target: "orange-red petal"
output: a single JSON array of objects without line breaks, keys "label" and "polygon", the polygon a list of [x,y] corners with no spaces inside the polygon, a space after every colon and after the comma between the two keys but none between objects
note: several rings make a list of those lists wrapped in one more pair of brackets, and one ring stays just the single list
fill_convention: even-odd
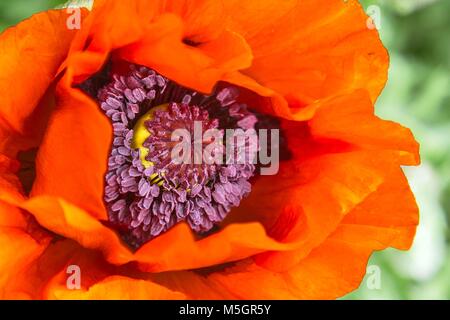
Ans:
[{"label": "orange-red petal", "polygon": [[[249,67],[252,59],[251,51],[246,42],[239,34],[224,28],[225,24],[218,17],[223,14],[222,5],[216,1],[200,0],[193,3],[189,1],[170,2],[133,0],[126,3],[116,0],[98,2],[89,17],[85,20],[82,32],[75,38],[65,65],[73,71],[73,79],[77,82],[84,80],[100,69],[109,54],[113,57],[144,65],[156,70],[180,84],[205,92],[211,91],[213,87],[226,73]],[[190,45],[189,42],[202,41],[197,45]]]},{"label": "orange-red petal", "polygon": [[39,149],[36,160],[36,178],[30,196],[33,197],[42,195],[60,197],[84,209],[95,217],[106,220],[106,212],[103,201],[104,177],[107,166],[107,158],[112,137],[112,129],[111,125],[96,103],[79,90],[71,87],[67,82],[70,77],[68,73],[57,86],[56,95],[57,99],[55,108],[52,114],[42,143]]},{"label": "orange-red petal", "polygon": [[[407,249],[411,244],[418,221],[418,210],[413,196],[401,169],[397,169],[379,189],[358,206],[353,209],[335,231],[321,244],[289,270],[281,273],[271,271],[252,263],[248,262],[229,269],[223,273],[212,274],[207,280],[216,286],[223,286],[227,291],[232,292],[242,299],[333,299],[342,296],[358,287],[365,274],[368,259],[373,251],[393,247]],[[394,199],[397,199],[396,204],[392,206]]]},{"label": "orange-red petal", "polygon": [[[28,147],[36,143],[46,119],[45,105],[37,108],[54,79],[60,65],[68,52],[69,46],[74,34],[74,30],[69,30],[66,23],[68,16],[65,10],[53,10],[37,14],[13,27],[8,29],[0,35],[0,67],[2,71],[0,75],[0,94],[2,101],[0,108],[0,151],[9,153],[13,157],[18,148],[17,143]],[[33,142],[24,143],[24,138]],[[11,146],[11,142],[14,138],[15,145]]]},{"label": "orange-red petal", "polygon": [[[20,279],[25,268],[37,258],[44,250],[48,242],[40,243],[31,237],[26,231],[21,228],[14,227],[0,226],[0,298],[6,299],[15,298],[15,293],[6,289],[12,283]],[[4,211],[5,208],[0,203],[0,214],[3,215],[8,213]]]},{"label": "orange-red petal", "polygon": [[48,288],[46,298],[48,299],[71,300],[178,300],[187,298],[184,294],[170,290],[165,287],[152,282],[148,280],[139,280],[121,276],[111,276],[93,285],[86,290],[69,290],[64,286],[52,287]]},{"label": "orange-red petal", "polygon": [[[405,250],[409,249],[412,244],[419,220],[418,209],[414,196],[411,191],[406,178],[402,171],[399,167],[386,182],[381,185],[377,191],[366,199],[363,205],[357,207],[348,214],[341,222],[341,226],[349,228],[360,228],[363,232],[365,227],[380,238],[384,233],[389,241],[380,242],[385,247],[391,246],[398,249]],[[361,233],[361,241],[365,238],[363,233]]]},{"label": "orange-red petal", "polygon": [[155,272],[200,268],[242,259],[267,250],[287,250],[291,246],[281,244],[267,236],[263,227],[258,223],[254,223],[230,226],[219,233],[200,240],[195,240],[194,235],[187,225],[179,224],[164,234],[145,245],[134,254],[122,243],[116,233],[107,227],[83,210],[62,199],[42,196],[33,198],[21,204],[21,207],[31,213],[43,227],[67,238],[73,239],[86,248],[102,251],[107,261],[113,264],[122,265],[133,261],[137,262],[141,270]]},{"label": "orange-red petal", "polygon": [[[215,84],[223,78],[225,74],[249,67],[252,59],[251,51],[244,39],[237,33],[226,30],[214,39],[194,47],[183,43],[183,39],[185,24],[181,18],[173,14],[163,14],[147,27],[145,37],[140,41],[119,50],[117,54],[120,58],[149,67],[180,84],[206,93],[211,92]],[[152,52],[151,56],[147,52]]]},{"label": "orange-red petal", "polygon": [[410,130],[394,122],[381,119],[374,114],[375,110],[368,96],[366,91],[358,90],[352,94],[341,96],[321,102],[315,103],[316,114],[309,123],[312,135],[319,137],[323,137],[342,140],[357,146],[357,147],[372,150],[382,150],[388,152],[392,152],[395,159],[400,165],[417,165],[420,163],[419,150],[419,145],[416,141]]},{"label": "orange-red petal", "polygon": [[397,124],[379,119],[373,113],[372,103],[364,91],[358,91],[352,94],[324,100],[315,104],[316,114],[306,125],[293,122],[285,122],[284,130],[294,158],[288,162],[281,163],[280,171],[276,177],[264,176],[257,180],[248,199],[244,200],[239,208],[232,212],[229,222],[247,221],[251,219],[261,221],[268,229],[269,234],[281,242],[295,244],[298,250],[267,253],[258,256],[256,261],[267,268],[278,271],[285,270],[293,266],[324,240],[338,225],[348,212],[363,201],[379,187],[400,164],[418,164],[418,145],[409,131]]},{"label": "orange-red petal", "polygon": [[[84,249],[76,245],[72,242],[66,240],[53,246],[53,252],[47,252],[46,257],[48,261],[54,261],[53,265],[49,268],[53,271],[46,274],[47,280],[46,284],[41,290],[41,296],[46,299],[62,299],[67,300],[73,299],[80,300],[87,299],[91,300],[118,299],[146,300],[165,299],[182,299],[186,296],[180,292],[176,292],[157,284],[148,279],[140,279],[138,273],[127,267],[121,268],[107,264],[99,253],[94,251]],[[80,288],[68,287],[74,284],[72,280],[73,276],[78,277]]]},{"label": "orange-red petal", "polygon": [[290,104],[289,109],[274,102],[273,111],[278,115],[289,118],[307,118],[310,112],[302,110],[314,101],[365,88],[369,93],[373,103],[384,86],[387,79],[388,55],[380,40],[376,30],[370,30],[368,26],[368,18],[358,1],[324,0],[289,1],[261,0],[239,1],[225,1],[226,11],[231,17],[230,29],[242,34],[252,49],[254,57],[252,66],[241,72],[260,84],[283,96]]},{"label": "orange-red petal", "polygon": [[20,165],[17,161],[10,158],[1,154],[0,155],[0,201],[10,204],[16,204],[23,200],[24,198],[22,191],[22,187],[20,182],[16,174],[19,169]]}]

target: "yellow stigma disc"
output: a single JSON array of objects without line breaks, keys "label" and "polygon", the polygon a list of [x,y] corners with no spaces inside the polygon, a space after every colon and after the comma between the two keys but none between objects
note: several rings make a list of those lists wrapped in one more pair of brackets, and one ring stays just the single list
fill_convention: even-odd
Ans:
[{"label": "yellow stigma disc", "polygon": [[[154,118],[154,112],[161,110],[167,110],[168,104],[164,104],[159,106],[155,107],[150,110],[140,118],[134,127],[134,133],[131,147],[139,150],[140,160],[144,167],[148,168],[154,165],[154,164],[146,159],[149,152],[148,148],[143,146],[144,143],[151,134],[147,129],[145,125],[145,122]],[[161,186],[164,180],[160,176],[158,173],[154,173],[149,179],[152,184],[157,184]]]}]

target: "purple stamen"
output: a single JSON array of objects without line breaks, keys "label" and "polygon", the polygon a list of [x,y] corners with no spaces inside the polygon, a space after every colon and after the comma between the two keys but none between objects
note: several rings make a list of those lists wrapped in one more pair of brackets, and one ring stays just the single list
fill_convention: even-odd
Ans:
[{"label": "purple stamen", "polygon": [[[195,232],[203,233],[208,231],[223,220],[233,207],[239,206],[241,200],[251,192],[250,178],[254,175],[255,167],[252,163],[234,164],[196,164],[174,163],[170,156],[174,144],[171,140],[171,133],[176,129],[183,128],[191,132],[195,121],[201,123],[203,132],[209,129],[216,129],[222,132],[226,129],[241,128],[245,130],[256,127],[257,119],[245,106],[236,102],[238,93],[236,88],[224,88],[209,97],[182,87],[147,68],[130,65],[131,71],[126,75],[113,74],[111,82],[98,91],[98,97],[100,106],[112,123],[114,136],[112,148],[108,161],[108,170],[105,177],[105,200],[110,222],[120,230],[126,241],[135,248],[166,231],[178,222],[186,221]],[[164,104],[169,104],[168,109],[155,111],[153,118],[144,124],[150,135],[143,145],[149,150],[146,160],[152,162],[153,166],[145,167],[140,158],[140,149],[133,149],[132,144],[135,123],[151,109]],[[211,141],[200,141],[204,146]]]}]

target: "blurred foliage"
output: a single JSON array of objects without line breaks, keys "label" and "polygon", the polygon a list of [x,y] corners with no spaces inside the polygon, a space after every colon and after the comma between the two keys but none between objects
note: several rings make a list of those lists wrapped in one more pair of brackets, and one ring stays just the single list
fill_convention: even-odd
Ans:
[{"label": "blurred foliage", "polygon": [[[450,234],[448,226],[450,222],[450,50],[450,0],[360,0],[366,9],[373,5],[381,11],[381,23],[380,34],[391,55],[391,64],[389,81],[384,92],[377,103],[377,113],[381,117],[399,122],[412,129],[417,139],[421,143],[422,165],[418,168],[409,168],[405,170],[417,199],[421,212],[421,221],[413,247],[410,251],[385,250],[374,254],[368,264],[378,266],[381,271],[381,289],[370,289],[365,278],[359,289],[345,298],[350,299],[450,299]],[[66,1],[50,0],[17,0],[13,1],[0,1],[0,30],[12,25],[36,12],[60,5]]]},{"label": "blurred foliage", "polygon": [[34,13],[52,8],[65,2],[60,0],[20,0],[8,1],[2,0],[0,3],[0,31],[7,27],[15,24],[27,17],[31,16]]}]

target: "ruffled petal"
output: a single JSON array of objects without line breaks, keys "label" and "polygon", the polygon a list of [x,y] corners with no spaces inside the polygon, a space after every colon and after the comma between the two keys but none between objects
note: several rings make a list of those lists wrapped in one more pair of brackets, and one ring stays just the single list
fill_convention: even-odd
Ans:
[{"label": "ruffled petal", "polygon": [[420,165],[419,146],[410,130],[394,122],[381,119],[376,116],[374,108],[365,90],[360,90],[351,94],[338,97],[314,104],[314,106],[317,111],[313,119],[308,122],[312,135],[319,137],[337,139],[356,145],[357,147],[372,150],[381,150],[387,152],[392,152],[400,165]]},{"label": "ruffled petal", "polygon": [[[211,275],[209,280],[221,285],[241,299],[335,299],[357,288],[365,273],[368,258],[373,249],[366,248],[333,240],[327,240],[319,247],[309,254],[307,258],[289,271],[281,273],[268,270],[251,263],[244,263],[225,272]],[[357,236],[352,240],[357,241]]]},{"label": "ruffled petal", "polygon": [[257,256],[256,260],[259,264],[276,271],[284,271],[295,265],[303,258],[308,255],[313,248],[321,244],[337,227],[343,218],[381,185],[392,167],[387,161],[381,158],[377,158],[373,152],[342,152],[325,154],[313,157],[298,164],[295,171],[283,171],[278,174],[275,180],[271,177],[265,177],[259,180],[254,186],[251,194],[232,215],[239,221],[238,216],[247,213],[246,219],[254,219],[262,222],[266,226],[269,235],[283,243],[295,246],[295,250],[267,252]]},{"label": "ruffled petal", "polygon": [[397,124],[377,118],[373,113],[372,103],[364,90],[314,103],[315,116],[305,124],[286,120],[282,126],[292,153],[292,159],[287,162],[281,162],[280,172],[275,176],[262,176],[255,183],[249,197],[231,214],[226,223],[233,223],[247,221],[260,221],[267,229],[269,235],[282,242],[297,246],[297,250],[291,251],[270,252],[259,255],[256,260],[259,264],[276,271],[284,271],[297,263],[334,231],[345,216],[378,188],[401,165],[411,165],[419,163],[418,145],[410,131]]},{"label": "ruffled petal", "polygon": [[0,66],[1,70],[0,79],[0,94],[2,101],[0,108],[0,152],[5,152],[14,157],[17,150],[36,145],[41,135],[47,119],[49,105],[44,96],[57,74],[58,69],[68,51],[70,43],[76,31],[69,30],[66,23],[68,16],[65,10],[52,10],[37,14],[13,27],[8,29],[0,35]]},{"label": "ruffled petal", "polygon": [[195,240],[193,233],[187,225],[183,224],[179,224],[164,234],[146,244],[137,251],[135,258],[140,262],[140,270],[154,272],[177,270],[184,270],[208,267],[243,259],[268,250],[289,250],[294,247],[289,244],[283,244],[278,242],[267,235],[263,226],[259,223],[253,222],[254,223],[238,224],[231,225],[216,233],[199,240]]},{"label": "ruffled petal", "polygon": [[[17,297],[16,293],[7,289],[7,286],[21,278],[24,269],[42,253],[48,242],[39,242],[34,239],[23,229],[16,227],[0,226],[0,298],[5,299],[12,299]],[[0,204],[0,214],[2,215],[6,214],[4,206]]]},{"label": "ruffled petal", "polygon": [[[367,261],[373,251],[393,247],[408,249],[412,241],[418,221],[418,208],[401,169],[393,172],[388,180],[380,186],[378,190],[350,212],[336,230],[321,244],[289,270],[280,273],[271,271],[248,261],[219,273],[214,273],[203,280],[211,287],[223,287],[225,292],[233,292],[238,298],[249,299],[334,299],[342,296],[357,288],[360,284],[366,272]],[[176,284],[171,286],[172,290],[177,288]]]},{"label": "ruffled petal", "polygon": [[172,2],[135,0],[127,2],[112,0],[99,2],[84,23],[82,32],[75,38],[65,65],[69,69],[73,71],[73,79],[77,84],[85,80],[94,73],[100,70],[109,55],[114,59],[123,59],[152,68],[180,84],[205,92],[210,92],[218,81],[228,73],[249,67],[252,59],[251,50],[244,39],[238,34],[225,28],[220,17],[223,13],[222,4],[212,1],[197,1],[193,3],[186,1]]},{"label": "ruffled petal", "polygon": [[95,1],[94,9],[90,13],[83,21],[81,30],[77,33],[72,42],[70,48],[67,58],[63,64],[63,68],[67,68],[69,76],[66,80],[69,84],[76,83],[78,84],[84,81],[100,70],[106,62],[112,51],[135,42],[139,40],[144,34],[144,25],[148,23],[150,17],[154,11],[140,6],[137,0],[124,2],[115,0],[111,1]]},{"label": "ruffled petal", "polygon": [[19,170],[20,166],[19,162],[10,158],[0,154],[0,201],[4,201],[6,203],[14,205],[24,200],[24,196],[22,190],[22,186],[16,174]]},{"label": "ruffled petal", "polygon": [[[47,280],[45,286],[41,288],[41,296],[46,299],[81,300],[117,300],[121,299],[134,300],[183,299],[186,295],[171,290],[153,282],[149,279],[140,279],[139,274],[133,271],[132,268],[125,267],[121,268],[107,264],[99,253],[94,251],[84,249],[70,241],[65,240],[54,246],[54,250],[46,255],[47,259],[54,262],[55,265],[51,266],[52,272],[46,274]],[[81,286],[76,288],[70,287],[75,284]],[[75,281],[73,277],[78,277],[79,282]],[[51,254],[57,256],[52,258]]]},{"label": "ruffled petal", "polygon": [[14,204],[20,203],[24,198],[20,190],[21,188],[20,183],[14,173],[18,170],[18,166],[16,162],[0,155],[0,299],[30,298],[26,293],[21,293],[16,290],[10,290],[10,287],[20,280],[24,271],[45,249],[51,239],[46,235],[33,232],[34,223],[28,219],[23,211]]},{"label": "ruffled petal", "polygon": [[95,217],[106,220],[106,210],[103,203],[104,183],[104,176],[107,166],[107,159],[112,138],[112,126],[97,104],[77,89],[71,88],[68,80],[71,74],[67,74],[58,85],[56,93],[57,100],[55,108],[52,114],[43,140],[38,151],[36,161],[36,178],[30,194],[31,197],[43,195],[60,197],[84,209]]},{"label": "ruffled petal", "polygon": [[10,273],[8,282],[3,287],[4,297],[8,299],[44,299],[43,293],[49,282],[63,268],[70,257],[80,248],[75,242],[68,240],[55,240],[57,241],[48,242],[46,246],[42,246],[40,252],[34,254],[28,258],[27,263],[23,266],[16,264],[17,272],[21,274]]},{"label": "ruffled petal", "polygon": [[[357,207],[353,210],[342,220],[341,225],[345,228],[358,228],[362,231],[366,231],[377,236],[373,238],[381,239],[384,234],[389,241],[376,240],[382,243],[382,247],[394,247],[401,250],[408,250],[412,244],[419,220],[418,209],[414,196],[410,189],[408,182],[402,170],[396,169],[387,181],[381,185],[377,192],[368,197],[362,205]],[[361,231],[361,239],[365,238],[364,233]]]},{"label": "ruffled petal", "polygon": [[249,1],[225,1],[226,12],[231,18],[230,28],[243,36],[251,47],[254,57],[251,67],[242,72],[262,85],[283,96],[289,103],[289,108],[274,101],[272,110],[278,115],[291,119],[302,117],[306,119],[309,113],[302,109],[317,100],[332,97],[339,94],[351,92],[358,88],[369,91],[372,102],[376,100],[387,81],[388,55],[380,40],[376,30],[370,30],[367,25],[369,19],[357,1],[325,0],[310,0],[302,1],[290,0],[281,2],[273,0],[251,0]]},{"label": "ruffled petal", "polygon": [[75,240],[85,248],[98,250],[102,252],[108,262],[117,265],[122,265],[132,262],[137,262],[140,270],[151,272],[159,272],[171,270],[178,270],[200,268],[243,259],[267,250],[288,250],[293,248],[289,245],[279,243],[267,236],[263,227],[258,223],[254,223],[230,226],[216,234],[200,240],[196,240],[192,232],[186,224],[179,224],[164,234],[148,243],[133,254],[120,240],[116,233],[104,225],[85,211],[61,199],[43,196],[33,198],[21,204],[21,208],[30,212],[43,227],[67,238]]},{"label": "ruffled petal", "polygon": [[[272,99],[272,103],[262,111],[289,119],[299,120],[310,119],[314,110],[310,106],[314,101],[361,89],[368,91],[373,102],[377,98],[387,79],[388,55],[380,40],[376,30],[370,30],[367,25],[368,18],[357,1],[323,0],[319,3],[312,0],[299,2],[294,0],[280,2],[272,0],[258,1],[229,1],[223,2],[207,0],[166,2],[135,0],[121,10],[134,19],[132,27],[138,29],[131,38],[130,45],[122,46],[116,56],[154,69],[182,85],[204,92],[209,92],[217,81],[226,81],[247,88]],[[110,25],[108,39],[99,42],[118,49],[126,37],[115,37],[123,31],[120,22],[113,25],[104,23]],[[103,25],[102,19],[109,21],[96,13],[102,10],[109,13],[120,10],[120,1],[102,1],[94,12],[98,24]],[[98,52],[98,47],[95,35],[90,45]],[[135,21],[145,21],[146,25],[137,26]],[[142,36],[142,27],[145,31]]]},{"label": "ruffled petal", "polygon": [[[181,292],[186,295],[188,299],[215,300],[235,300],[239,299],[239,296],[226,288],[220,283],[216,281],[211,281],[206,274],[202,274],[201,272],[193,271],[180,271],[176,272],[171,272],[152,274],[151,279],[155,282],[168,288],[175,291]],[[217,269],[211,272],[222,273],[224,268],[219,266]]]},{"label": "ruffled petal", "polygon": [[105,279],[100,282],[93,285],[86,290],[69,290],[62,286],[48,289],[47,299],[72,300],[180,300],[186,298],[184,294],[172,291],[164,287],[146,280],[140,280],[119,276],[113,276]]},{"label": "ruffled petal", "polygon": [[[154,283],[147,279],[135,279],[140,275],[130,270],[107,264],[99,252],[87,250],[70,240],[57,240],[52,243],[44,250],[32,256],[28,255],[27,259],[23,266],[18,264],[20,256],[16,260],[10,259],[17,270],[4,275],[7,280],[2,286],[2,298],[13,299],[88,299],[92,300],[105,299],[180,299],[185,298],[184,294],[172,291]],[[70,276],[74,276],[74,272],[78,272],[81,288],[75,289],[69,286],[74,283]],[[130,274],[131,278],[125,274]]]},{"label": "ruffled petal", "polygon": [[27,201],[21,204],[21,207],[31,213],[36,219],[40,225],[49,230],[66,238],[72,239],[76,241],[84,247],[90,249],[96,249],[104,253],[107,260],[112,263],[123,264],[131,261],[131,253],[120,241],[115,232],[105,226],[99,221],[85,211],[73,205],[62,199],[46,196],[34,197]]},{"label": "ruffled petal", "polygon": [[[134,63],[147,66],[182,85],[204,92],[211,92],[215,84],[226,74],[250,66],[252,57],[251,52],[245,41],[239,34],[229,31],[225,31],[215,39],[203,44],[193,47],[183,43],[184,21],[175,15],[165,14],[160,17],[147,28],[147,36],[141,41],[120,50],[117,56]],[[147,52],[152,52],[151,56]]]}]

